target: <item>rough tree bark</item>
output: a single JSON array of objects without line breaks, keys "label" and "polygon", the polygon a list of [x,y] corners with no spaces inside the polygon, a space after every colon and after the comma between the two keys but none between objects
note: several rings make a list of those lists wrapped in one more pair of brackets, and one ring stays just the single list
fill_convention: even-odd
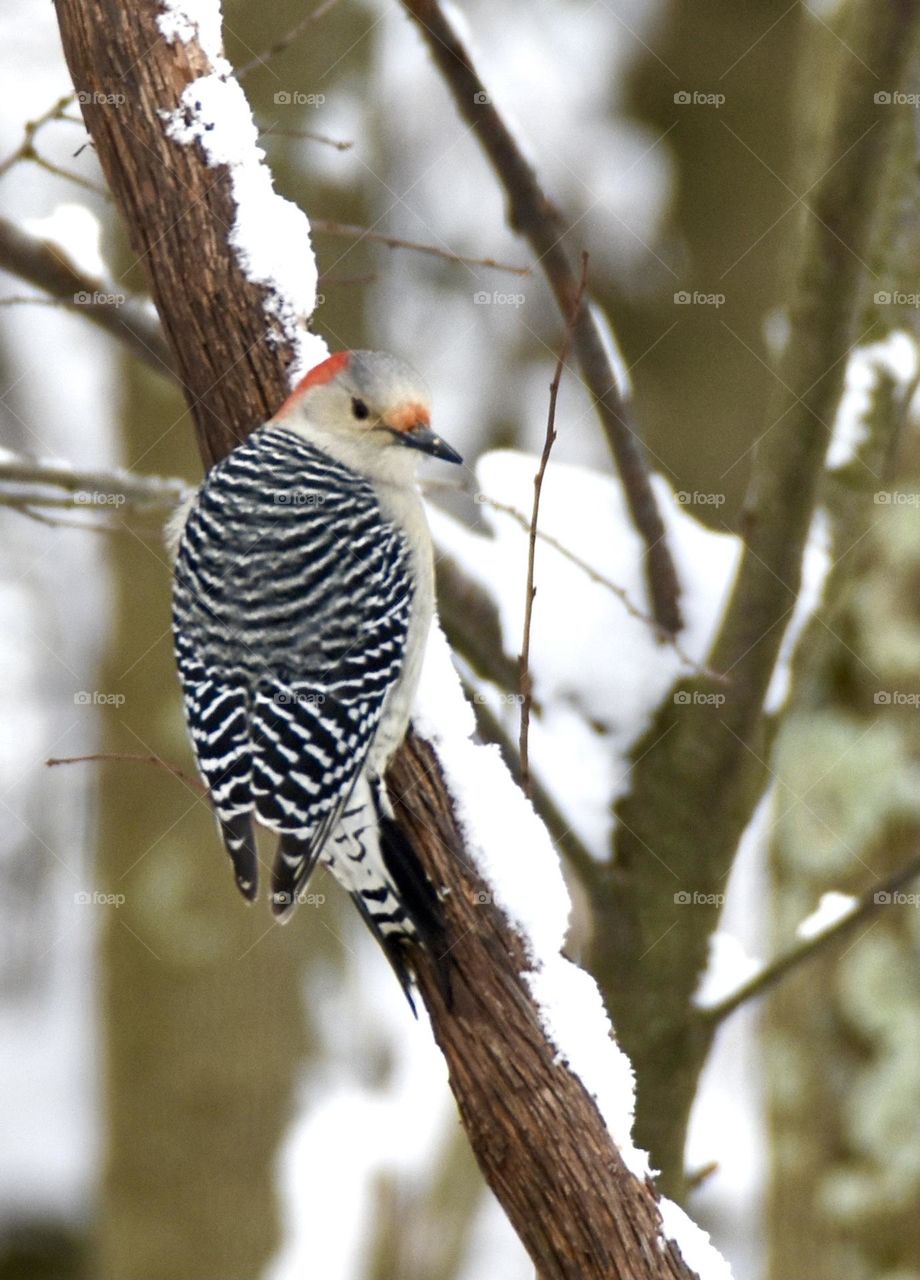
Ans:
[{"label": "rough tree bark", "polygon": [[[519,940],[498,911],[479,902],[484,887],[468,862],[437,761],[428,744],[413,738],[399,754],[390,777],[402,821],[434,882],[447,886],[446,915],[454,968],[455,1007],[445,1009],[435,977],[424,963],[419,974],[421,992],[449,1066],[451,1083],[477,1159],[544,1280],[582,1280],[617,1276],[634,1280],[692,1275],[673,1245],[660,1243],[661,1220],[653,1187],[627,1172],[596,1107],[577,1077],[556,1059],[521,973],[527,963]],[[77,90],[86,95],[83,115],[135,250],[142,258],[170,345],[176,357],[206,464],[221,457],[281,403],[287,392],[286,369],[294,353],[283,343],[269,343],[261,290],[244,278],[226,242],[234,211],[227,171],[208,168],[200,151],[167,141],[158,110],[174,111],[184,86],[209,68],[195,43],[168,45],[159,33],[155,0],[124,6],[116,0],[56,0],[66,58]],[[125,95],[119,107],[110,106],[112,94]]]}]

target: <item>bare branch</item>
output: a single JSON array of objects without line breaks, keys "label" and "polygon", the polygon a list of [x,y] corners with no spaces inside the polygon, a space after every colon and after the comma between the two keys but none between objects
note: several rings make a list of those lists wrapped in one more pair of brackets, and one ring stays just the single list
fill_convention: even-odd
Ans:
[{"label": "bare branch", "polygon": [[[437,0],[402,0],[403,6],[419,26],[434,61],[452,94],[458,111],[475,132],[508,196],[512,228],[528,238],[552,289],[563,317],[567,320],[579,290],[579,277],[563,244],[567,228],[492,101],[468,51]],[[649,595],[657,623],[667,632],[676,633],[682,625],[679,603],[679,584],[645,462],[640,436],[631,411],[622,396],[601,333],[589,306],[580,308],[572,344],[586,386],[595,403],[624,487],[631,517],[645,544]]]},{"label": "bare branch", "polygon": [[863,893],[856,901],[852,909],[821,932],[801,940],[772,961],[736,990],[719,1002],[698,1010],[700,1019],[710,1026],[717,1026],[741,1006],[767,992],[783,978],[851,932],[858,925],[870,919],[884,907],[892,905],[892,897],[905,885],[920,875],[920,852],[904,865]]},{"label": "bare branch", "polygon": [[22,142],[4,161],[0,162],[0,178],[6,175],[15,165],[24,160],[37,158],[34,145],[36,135],[47,124],[56,120],[72,120],[65,114],[67,107],[75,100],[72,92],[58,100],[45,112],[35,119],[25,123]]},{"label": "bare branch", "polygon": [[354,142],[347,140],[338,140],[313,131],[301,129],[286,129],[277,127],[273,122],[260,131],[260,138],[273,137],[285,137],[315,141],[341,151],[346,151],[354,148]]},{"label": "bare branch", "polygon": [[339,0],[324,0],[321,4],[309,12],[286,33],[261,53],[235,70],[237,75],[241,80],[260,66],[267,66],[274,58],[288,49],[314,22],[318,21],[332,9]]},{"label": "bare branch", "polygon": [[393,249],[404,249],[427,254],[465,265],[486,267],[520,276],[530,275],[532,268],[528,266],[521,267],[502,263],[490,258],[480,258],[463,255],[432,245],[398,238],[364,227],[311,217],[310,224],[313,232],[358,240],[365,240],[381,243]]},{"label": "bare branch", "polygon": [[573,332],[587,283],[588,254],[582,255],[582,273],[578,290],[568,317],[564,336],[550,388],[549,406],[544,444],[537,472],[534,478],[534,490],[532,510],[528,531],[528,554],[522,648],[519,659],[520,674],[521,708],[519,746],[521,785],[527,795],[532,797],[528,750],[529,725],[532,700],[532,679],[530,669],[530,647],[533,604],[536,592],[534,581],[535,555],[540,501],[545,474],[556,437],[555,420],[557,398],[563,372],[572,342]]},{"label": "bare branch", "polygon": [[190,491],[190,486],[182,480],[168,477],[144,476],[124,470],[76,469],[64,460],[35,458],[0,449],[0,506],[70,508],[96,512],[128,507],[139,514],[168,515]]},{"label": "bare branch", "polygon": [[132,352],[158,373],[176,377],[175,364],[156,317],[142,300],[118,293],[115,303],[110,285],[81,273],[64,255],[59,247],[27,233],[7,219],[0,218],[0,268],[32,283],[128,345]]},{"label": "bare branch", "polygon": [[81,763],[131,763],[160,768],[176,778],[192,791],[203,797],[208,796],[208,790],[199,779],[192,777],[176,766],[155,755],[112,753],[95,753],[76,757],[48,758],[45,762],[46,766],[51,767]]}]

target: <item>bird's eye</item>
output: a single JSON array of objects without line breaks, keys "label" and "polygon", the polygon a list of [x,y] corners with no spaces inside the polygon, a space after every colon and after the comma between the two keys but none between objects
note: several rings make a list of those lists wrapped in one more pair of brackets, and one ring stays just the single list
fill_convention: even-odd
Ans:
[{"label": "bird's eye", "polygon": [[369,418],[369,411],[368,407],[364,401],[358,398],[352,398],[352,409],[354,417],[359,420],[363,420]]}]

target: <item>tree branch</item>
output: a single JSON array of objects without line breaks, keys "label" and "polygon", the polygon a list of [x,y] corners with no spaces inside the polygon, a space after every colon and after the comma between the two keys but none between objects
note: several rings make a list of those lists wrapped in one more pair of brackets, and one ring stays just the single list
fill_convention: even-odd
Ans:
[{"label": "tree branch", "polygon": [[[594,1101],[551,1043],[524,974],[534,962],[498,907],[470,863],[438,760],[429,744],[411,736],[395,758],[390,777],[397,813],[432,882],[444,886],[444,908],[453,964],[454,1006],[446,1009],[437,977],[425,956],[419,960],[419,988],[448,1063],[452,1087],[479,1164],[508,1213],[544,1280],[599,1280],[628,1275],[631,1280],[685,1280],[692,1275],[673,1245],[664,1240],[660,1210],[651,1184],[627,1170]],[[161,39],[156,0],[125,6],[118,0],[56,0],[64,48],[76,88],[86,93],[84,112],[101,164],[148,273],[166,333],[178,356],[205,464],[222,457],[256,424],[267,419],[288,394],[287,369],[298,353],[269,329],[265,288],[248,281],[227,239],[235,214],[232,178],[225,168],[209,166],[200,147],[171,142],[163,132],[162,113],[174,113],[183,87],[211,68],[197,43]],[[131,92],[117,112],[99,105],[130,69]],[[233,298],[234,307],[214,306],[214,299]]]},{"label": "tree branch", "polygon": [[[567,228],[492,101],[468,51],[437,0],[401,0],[405,9],[418,25],[434,61],[452,95],[459,114],[475,132],[508,196],[510,226],[528,239],[552,289],[563,318],[567,321],[579,291],[579,276],[564,245]],[[644,458],[640,435],[632,414],[621,393],[600,331],[589,306],[579,309],[573,335],[573,348],[585,384],[594,401],[622,482],[632,520],[646,545],[646,571],[652,610],[659,625],[667,632],[676,633],[682,625],[679,603],[679,585]]]},{"label": "tree branch", "polygon": [[532,679],[530,669],[530,647],[533,607],[536,590],[534,579],[536,546],[540,501],[544,479],[557,433],[555,429],[556,404],[560,385],[587,282],[588,254],[582,255],[582,272],[577,293],[573,301],[550,389],[547,423],[543,449],[535,477],[532,510],[528,530],[528,550],[522,648],[519,659],[520,672],[521,706],[519,746],[521,784],[528,797],[532,796],[528,749],[529,725],[532,702]]},{"label": "tree branch", "polygon": [[28,281],[63,303],[73,308],[92,322],[125,343],[135,355],[160,374],[176,376],[176,368],[172,354],[164,340],[159,323],[141,300],[119,294],[117,303],[112,301],[112,289],[110,285],[82,274],[63,254],[59,247],[27,233],[7,219],[0,218],[0,268]]},{"label": "tree branch", "polygon": [[0,448],[0,505],[67,507],[82,510],[116,509],[125,506],[140,514],[155,514],[162,517],[172,512],[190,491],[190,486],[180,479],[156,476],[145,476],[121,469],[100,471],[96,469],[80,470],[63,460],[34,458]]},{"label": "tree branch", "polygon": [[920,874],[920,852],[913,859],[863,893],[851,910],[818,934],[803,939],[783,953],[718,1003],[700,1008],[699,1015],[704,1022],[713,1027],[717,1026],[742,1005],[766,992],[787,975],[847,935],[858,925],[873,917],[884,907],[892,905],[892,896]]},{"label": "tree branch", "polygon": [[330,220],[311,217],[310,224],[313,232],[357,240],[365,240],[383,244],[393,249],[404,249],[439,257],[448,261],[466,265],[486,267],[520,276],[530,275],[532,268],[528,266],[516,266],[500,262],[488,257],[483,258],[463,255],[433,245],[403,239],[353,224],[345,224]]}]

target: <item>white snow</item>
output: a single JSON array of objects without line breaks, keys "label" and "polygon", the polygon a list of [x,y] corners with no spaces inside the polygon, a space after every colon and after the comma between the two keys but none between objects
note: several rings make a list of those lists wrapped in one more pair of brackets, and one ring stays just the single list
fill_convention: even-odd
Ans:
[{"label": "white snow", "polygon": [[[685,1157],[688,1170],[713,1169],[694,1192],[689,1207],[695,1221],[715,1234],[738,1275],[753,1279],[761,1274],[764,1252],[763,1191],[768,1159],[763,1116],[763,1055],[760,1034],[760,1010],[754,1001],[738,1008],[720,1027],[700,1078],[690,1117]],[[764,955],[768,941],[764,913],[770,894],[767,860],[773,825],[773,791],[771,787],[760,801],[740,841],[726,889],[726,898],[719,926],[734,942],[728,944],[735,954],[722,952],[726,984],[733,973],[738,984],[751,975],[746,957]],[[718,943],[710,956],[710,966],[721,966]],[[723,996],[730,996],[737,987],[728,987]],[[718,985],[712,991],[718,1000]]]},{"label": "white snow", "polygon": [[709,939],[709,962],[694,998],[695,1006],[704,1009],[717,1005],[757,974],[762,969],[762,962],[750,955],[741,940],[734,935],[724,931],[716,931]]},{"label": "white snow", "polygon": [[712,1244],[709,1234],[692,1221],[683,1209],[670,1200],[663,1198],[659,1203],[664,1235],[677,1245],[686,1264],[696,1273],[700,1280],[732,1280],[732,1272],[727,1262]]},{"label": "white snow", "polygon": [[613,328],[603,308],[597,303],[592,301],[589,306],[590,312],[599,330],[604,348],[611,366],[620,395],[626,401],[631,399],[633,392],[630,374]]},{"label": "white snow", "polygon": [[169,44],[179,41],[186,43],[197,40],[208,60],[216,66],[222,58],[222,14],[220,0],[161,0],[162,12],[157,21],[158,28]]},{"label": "white snow", "polygon": [[764,709],[767,714],[775,714],[781,710],[789,696],[794,655],[806,627],[821,604],[828,575],[832,567],[830,526],[824,507],[817,507],[812,518],[803,557],[802,580],[791,618],[784,633],[779,653],[764,702]]},{"label": "white snow", "polygon": [[54,244],[74,267],[82,274],[97,280],[111,279],[111,274],[101,254],[101,225],[95,213],[85,206],[72,203],[57,204],[51,214],[45,217],[24,219],[22,225],[24,230],[42,241]]},{"label": "white snow", "polygon": [[906,393],[918,375],[918,353],[916,340],[904,330],[894,330],[878,342],[857,347],[850,354],[846,369],[845,388],[836,417],[826,461],[827,470],[832,471],[843,469],[858,456],[858,450],[868,437],[869,427],[868,416],[882,376],[887,375],[902,393]]},{"label": "white snow", "polygon": [[[345,937],[346,973],[327,965],[310,965],[307,1002],[315,1018],[323,1055],[311,1061],[303,1079],[298,1114],[279,1152],[279,1186],[284,1229],[280,1250],[264,1272],[264,1280],[301,1280],[305,1258],[311,1259],[307,1273],[329,1280],[346,1280],[359,1274],[371,1248],[379,1204],[377,1194],[381,1174],[396,1175],[400,1189],[423,1197],[435,1177],[457,1121],[443,1058],[431,1035],[414,1021],[402,994],[361,921],[347,912],[342,924],[353,931]],[[392,1065],[381,1079],[378,1064],[383,1059]]]},{"label": "white snow", "polygon": [[228,239],[245,276],[266,289],[264,310],[274,324],[269,326],[269,337],[290,343],[297,354],[287,373],[292,384],[329,353],[323,340],[305,329],[316,303],[317,268],[311,245],[309,221],[301,209],[275,192],[249,104],[228,63],[219,54],[220,6],[218,0],[202,0],[181,4],[176,0],[159,21],[172,38],[189,39],[195,30],[204,35],[213,70],[185,86],[177,110],[161,112],[167,137],[182,145],[200,144],[210,167],[228,166],[236,214]]},{"label": "white snow", "polygon": [[571,906],[558,858],[545,828],[510,775],[496,747],[473,743],[475,720],[464,698],[443,633],[435,626],[429,642],[414,715],[415,729],[435,747],[468,851],[491,891],[494,900],[520,934],[532,963],[525,977],[543,1016],[544,1030],[560,1056],[593,1098],[628,1167],[641,1177],[648,1173],[647,1156],[632,1145],[633,1097],[632,1068],[614,1041],[604,1006],[593,979],[560,955]]},{"label": "white snow", "polygon": [[[881,341],[854,349],[848,360],[844,391],[835,421],[826,461],[828,471],[839,471],[855,460],[869,432],[868,418],[881,376],[888,375],[905,396],[917,377],[920,361],[915,340],[905,332],[895,330]],[[821,604],[828,574],[832,566],[832,540],[827,513],[819,506],[814,513],[805,548],[801,589],[783,640],[764,706],[767,714],[775,714],[783,707],[789,695],[792,663],[797,646],[808,623]]]},{"label": "white snow", "polygon": [[851,914],[859,905],[859,899],[850,895],[834,891],[830,891],[822,894],[815,910],[802,920],[796,928],[796,937],[802,940],[814,939]]},{"label": "white snow", "polygon": [[[551,790],[575,830],[599,859],[608,856],[612,805],[628,788],[633,746],[649,728],[654,713],[688,667],[671,646],[660,644],[650,623],[630,615],[620,598],[588,575],[583,568],[541,539],[537,544],[535,579],[537,589],[531,631],[531,664],[535,695],[547,724],[580,717],[584,728],[578,754],[572,751],[573,736],[539,732],[535,716],[532,755],[535,770]],[[625,590],[634,607],[648,613],[642,546],[629,518],[617,478],[551,459],[542,489],[539,528],[598,573]],[[653,481],[683,591],[681,602],[687,624],[680,637],[683,650],[696,662],[705,662],[735,572],[741,548],[736,537],[711,531],[695,519],[659,476]],[[429,512],[437,548],[451,555],[490,594],[499,612],[505,653],[516,656],[522,641],[528,534],[516,519],[485,504],[480,506],[491,537],[475,532],[439,510]],[[537,459],[515,450],[487,452],[476,464],[475,483],[481,493],[520,511],[529,521]],[[601,765],[586,767],[584,760],[593,744]]]}]

